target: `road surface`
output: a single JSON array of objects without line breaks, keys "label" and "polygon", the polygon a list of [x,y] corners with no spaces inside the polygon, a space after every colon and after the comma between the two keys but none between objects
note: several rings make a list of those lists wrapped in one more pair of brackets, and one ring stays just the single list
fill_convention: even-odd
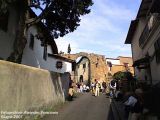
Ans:
[{"label": "road surface", "polygon": [[62,109],[58,111],[58,115],[50,115],[43,119],[48,120],[114,120],[113,118],[112,111],[110,105],[110,99],[106,97],[108,96],[102,94],[98,97],[92,96],[91,93],[85,93],[82,95],[79,96],[81,97],[76,98],[72,101],[68,103],[68,104],[61,108]]}]

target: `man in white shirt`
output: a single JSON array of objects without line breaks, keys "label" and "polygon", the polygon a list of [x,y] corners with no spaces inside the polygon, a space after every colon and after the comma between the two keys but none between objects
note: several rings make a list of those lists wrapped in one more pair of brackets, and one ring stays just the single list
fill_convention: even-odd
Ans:
[{"label": "man in white shirt", "polygon": [[96,80],[95,87],[95,96],[99,96],[100,87],[100,83],[97,81]]}]

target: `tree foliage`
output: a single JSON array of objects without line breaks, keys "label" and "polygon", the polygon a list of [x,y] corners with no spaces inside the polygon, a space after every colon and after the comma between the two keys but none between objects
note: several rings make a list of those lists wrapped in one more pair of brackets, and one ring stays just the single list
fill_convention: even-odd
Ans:
[{"label": "tree foliage", "polygon": [[[92,0],[0,0],[0,14],[6,12],[10,5],[17,7],[20,13],[19,16],[20,19],[16,31],[18,31],[16,34],[17,37],[15,39],[14,44],[16,47],[9,57],[8,60],[14,62],[21,61],[20,59],[23,53],[23,49],[24,49],[26,43],[25,34],[29,26],[33,25],[39,22],[43,22],[47,29],[47,32],[50,32],[51,36],[54,38],[62,37],[67,34],[74,31],[80,24],[80,16],[90,13],[90,9],[89,7],[93,4]],[[41,12],[38,16],[34,16],[32,19],[29,12],[32,8],[33,11],[33,8],[41,10]]]},{"label": "tree foliage", "polygon": [[46,16],[46,25],[48,28],[49,29],[54,32],[54,36],[56,37],[63,36],[68,33],[71,32],[73,32],[79,25],[80,20],[80,16],[83,15],[88,14],[90,11],[89,6],[92,5],[92,1],[90,0],[55,0],[49,5],[49,9],[50,9],[47,15]]},{"label": "tree foliage", "polygon": [[125,76],[124,72],[120,71],[118,72],[117,72],[113,75],[113,79],[120,80],[124,78],[125,78]]},{"label": "tree foliage", "polygon": [[[89,5],[90,7],[93,3],[92,0],[25,0],[23,1],[27,1],[28,7],[26,8],[33,8],[40,9],[41,11],[40,15],[35,18],[27,19],[26,21],[27,25],[31,25],[42,20],[43,19],[45,26],[46,24],[47,29],[53,33],[54,38],[62,37],[67,34],[67,33],[72,32],[80,25],[79,23],[81,19],[80,18],[81,15],[84,15],[90,13]],[[4,11],[7,9],[7,5],[12,4],[17,1],[20,1],[18,0],[1,0],[0,3],[0,11]]]},{"label": "tree foliage", "polygon": [[125,79],[129,80],[133,80],[133,76],[132,73],[128,72],[124,72],[121,71],[117,72],[113,75],[113,77],[114,79],[119,80]]}]

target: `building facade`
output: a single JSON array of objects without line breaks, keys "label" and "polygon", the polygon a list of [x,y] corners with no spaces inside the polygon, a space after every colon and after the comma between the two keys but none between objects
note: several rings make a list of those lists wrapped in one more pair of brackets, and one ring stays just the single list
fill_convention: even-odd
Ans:
[{"label": "building facade", "polygon": [[133,64],[132,59],[133,58],[129,57],[120,56],[116,58],[106,58],[106,60],[108,71],[108,79],[109,79],[113,78],[110,76],[112,76],[117,72],[122,71],[123,72],[127,71],[131,72],[134,76],[134,68],[132,66]]},{"label": "building facade", "polygon": [[[89,69],[84,73],[86,74],[90,74],[85,76],[91,77],[89,79],[90,82],[95,82],[95,79],[99,80],[100,82],[105,81],[107,81],[107,75],[108,71],[107,73],[108,70],[106,66],[107,66],[106,63],[105,57],[104,55],[100,55],[92,53],[79,52],[81,53],[71,54],[62,54],[62,56],[73,60],[78,61],[76,60],[80,57],[85,58],[87,59],[83,59],[80,63],[79,64],[83,66],[83,61],[83,60],[86,61],[87,61],[88,58],[88,63],[86,63],[90,65],[88,67],[86,64],[86,69]],[[81,72],[84,71],[83,67],[82,67],[81,71],[80,69]],[[89,71],[89,73],[85,73],[88,71]],[[78,78],[75,79],[75,80],[76,81]],[[82,72],[81,75],[83,75]]]},{"label": "building facade", "polygon": [[76,71],[75,69],[76,82],[82,82],[87,85],[88,84],[90,84],[90,63],[89,59],[85,57],[81,57],[76,63]]},{"label": "building facade", "polygon": [[[72,61],[68,59],[57,56],[59,55],[55,55],[53,54],[58,54],[58,51],[57,46],[53,38],[53,37],[42,22],[39,22],[27,28],[25,36],[26,40],[25,49],[24,47],[23,54],[21,60],[21,64],[22,64],[52,71],[60,73],[68,72],[72,72]],[[0,59],[4,60],[8,60],[8,59],[11,55],[17,46],[15,46],[15,44],[18,34],[18,28],[20,19],[19,12],[21,8],[18,8],[18,7],[11,4],[8,8],[7,12],[3,14],[0,14]],[[29,12],[29,17],[32,18],[36,17],[36,15],[31,9]],[[57,67],[57,63],[59,66],[61,63],[61,67]]]},{"label": "building facade", "polygon": [[125,44],[131,44],[133,60],[134,61],[133,65],[135,68],[135,74],[138,80],[140,80],[144,81],[149,84],[155,84],[159,82],[160,82],[160,36],[160,14],[160,9],[159,4],[160,4],[159,0],[143,0],[141,3],[136,19],[131,21],[130,27],[126,38]]}]

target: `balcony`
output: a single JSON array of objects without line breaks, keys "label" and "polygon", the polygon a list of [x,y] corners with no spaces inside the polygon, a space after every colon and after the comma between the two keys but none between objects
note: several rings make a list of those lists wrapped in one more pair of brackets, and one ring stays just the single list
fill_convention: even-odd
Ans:
[{"label": "balcony", "polygon": [[159,23],[160,23],[160,14],[156,13],[153,13],[149,18],[147,24],[146,24],[144,29],[140,37],[139,41],[139,45],[142,49],[148,41],[150,37],[153,33],[153,31],[157,28]]}]

